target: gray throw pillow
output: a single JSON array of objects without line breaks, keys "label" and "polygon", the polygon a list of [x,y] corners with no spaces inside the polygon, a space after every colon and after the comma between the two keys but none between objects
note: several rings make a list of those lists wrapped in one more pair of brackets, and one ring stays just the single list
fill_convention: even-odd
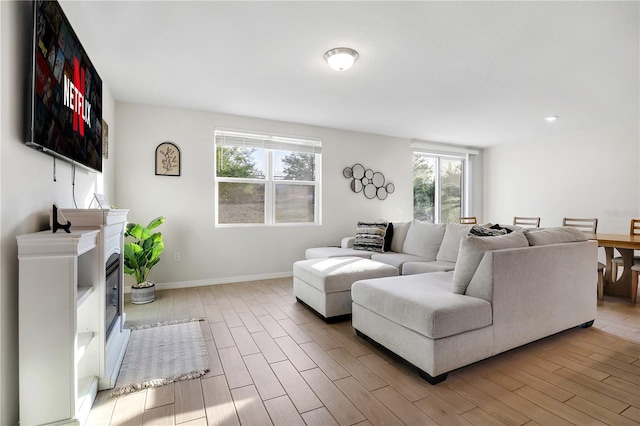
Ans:
[{"label": "gray throw pillow", "polygon": [[412,222],[393,222],[393,235],[391,243],[390,251],[398,253],[402,253],[404,242],[406,238],[407,233]]},{"label": "gray throw pillow", "polygon": [[545,245],[562,243],[586,241],[587,239],[583,232],[576,228],[566,226],[564,227],[554,227],[525,231],[525,235],[528,241],[531,246]]},{"label": "gray throw pillow", "polygon": [[462,237],[468,235],[473,226],[474,225],[468,225],[453,223],[446,223],[446,230],[436,258],[437,261],[453,262],[455,263],[457,259],[460,246],[460,241]]},{"label": "gray throw pillow", "polygon": [[444,236],[446,224],[433,224],[414,220],[408,230],[403,247],[402,253],[409,254],[425,258],[428,262],[435,260]]},{"label": "gray throw pillow", "polygon": [[452,292],[458,294],[465,294],[467,288],[486,251],[510,248],[529,247],[528,241],[523,232],[512,232],[512,233],[500,236],[482,237],[471,235],[462,238],[460,242],[460,248],[454,272]]}]

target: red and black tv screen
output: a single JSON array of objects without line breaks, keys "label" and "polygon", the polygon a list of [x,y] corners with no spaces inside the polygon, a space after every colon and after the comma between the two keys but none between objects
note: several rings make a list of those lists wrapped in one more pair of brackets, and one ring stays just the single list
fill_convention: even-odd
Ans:
[{"label": "red and black tv screen", "polygon": [[31,131],[28,145],[96,171],[102,172],[102,81],[57,1],[47,1],[37,0],[34,4],[34,42]]}]

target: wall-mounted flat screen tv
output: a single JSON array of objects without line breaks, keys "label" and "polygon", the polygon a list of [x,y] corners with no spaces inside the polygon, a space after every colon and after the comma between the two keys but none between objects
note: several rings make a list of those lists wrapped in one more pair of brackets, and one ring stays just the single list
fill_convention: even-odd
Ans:
[{"label": "wall-mounted flat screen tv", "polygon": [[27,145],[54,156],[95,171],[102,172],[102,81],[58,2],[37,0],[33,4],[34,12],[31,91],[30,98],[32,104],[29,109],[30,114]]}]

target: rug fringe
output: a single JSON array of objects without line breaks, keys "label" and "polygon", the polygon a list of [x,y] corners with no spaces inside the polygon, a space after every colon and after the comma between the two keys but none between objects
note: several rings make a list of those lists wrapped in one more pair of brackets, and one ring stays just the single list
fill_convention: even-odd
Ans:
[{"label": "rug fringe", "polygon": [[172,325],[185,323],[199,321],[204,321],[204,319],[202,318],[192,318],[190,319],[174,320],[170,321],[158,322],[154,324],[150,324],[137,326],[132,326],[131,325],[130,330],[136,330],[145,329],[162,326]]},{"label": "rug fringe", "polygon": [[113,396],[118,396],[134,392],[145,389],[159,387],[179,381],[189,380],[201,377],[209,371],[208,367],[207,369],[196,370],[178,375],[164,378],[147,381],[140,383],[131,384],[120,388],[113,389],[110,395]]}]

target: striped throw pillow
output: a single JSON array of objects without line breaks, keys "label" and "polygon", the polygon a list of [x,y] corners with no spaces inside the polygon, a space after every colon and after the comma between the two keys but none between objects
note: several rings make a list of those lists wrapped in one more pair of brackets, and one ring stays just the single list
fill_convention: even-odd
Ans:
[{"label": "striped throw pillow", "polygon": [[385,235],[387,230],[388,224],[387,222],[358,222],[353,248],[357,250],[362,250],[376,252],[384,252],[385,240]]}]

